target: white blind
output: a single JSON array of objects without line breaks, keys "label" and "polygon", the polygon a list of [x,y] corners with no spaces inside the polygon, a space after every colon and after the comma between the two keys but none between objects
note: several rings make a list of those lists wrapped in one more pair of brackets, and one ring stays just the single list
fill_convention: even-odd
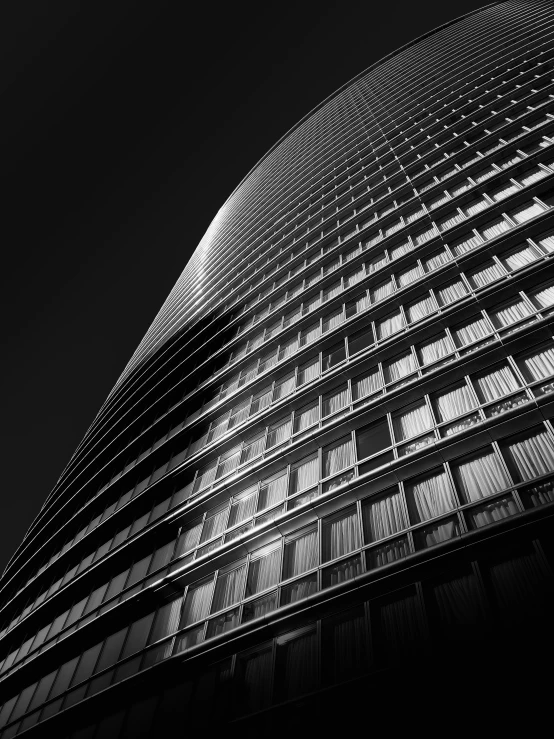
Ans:
[{"label": "white blind", "polygon": [[213,587],[213,579],[210,579],[209,581],[192,586],[188,590],[185,602],[183,614],[180,627],[183,627],[205,618],[208,614]]},{"label": "white blind", "polygon": [[371,302],[374,303],[384,299],[391,294],[392,294],[393,290],[392,282],[390,279],[386,281],[381,283],[370,290],[370,294]]},{"label": "white blind", "polygon": [[318,422],[319,418],[319,402],[306,408],[301,409],[295,413],[295,432],[300,432]]},{"label": "white blind", "polygon": [[461,280],[457,280],[447,285],[442,287],[437,290],[437,294],[441,305],[446,305],[463,297],[467,291]]},{"label": "white blind", "polygon": [[432,425],[432,419],[429,409],[424,402],[393,416],[393,425],[395,437],[397,441],[401,441],[405,439],[410,438],[429,429]]},{"label": "white blind", "polygon": [[517,390],[520,386],[513,372],[509,366],[504,366],[498,367],[484,375],[478,377],[474,380],[478,395],[483,402],[488,402],[504,396],[512,392]]},{"label": "white blind", "polygon": [[464,385],[444,392],[436,396],[435,403],[436,412],[441,422],[451,420],[473,409],[473,404],[469,389],[465,383]]},{"label": "white blind", "polygon": [[357,400],[370,394],[380,389],[382,386],[381,376],[378,369],[376,368],[365,375],[357,378],[352,383],[353,400]]},{"label": "white blind", "polygon": [[385,378],[385,382],[389,383],[398,380],[412,372],[416,369],[414,358],[411,352],[407,352],[407,353],[388,362],[383,365],[383,369]]},{"label": "white blind", "polygon": [[352,441],[350,437],[348,437],[329,448],[324,450],[323,457],[324,477],[331,475],[353,464],[354,462],[354,455]]},{"label": "white blind", "polygon": [[493,494],[505,488],[510,484],[505,472],[493,450],[461,462],[453,467],[454,476],[461,492],[467,502],[475,501]]},{"label": "white blind", "polygon": [[540,308],[546,308],[551,307],[554,303],[554,286],[549,286],[538,291],[534,293],[533,297],[536,302]]},{"label": "white blind", "polygon": [[541,430],[525,438],[512,442],[507,445],[508,452],[519,474],[521,481],[525,481],[530,480],[538,476],[554,471],[554,445],[550,437],[545,430]]},{"label": "white blind", "polygon": [[323,525],[323,557],[324,561],[331,560],[348,553],[359,547],[360,543],[357,514],[356,509],[352,508],[348,512],[339,514],[324,522]]},{"label": "white blind", "polygon": [[446,472],[443,471],[439,473],[414,482],[406,483],[406,493],[410,502],[419,521],[425,521],[436,517],[451,510],[457,505]]},{"label": "white blind", "polygon": [[419,300],[408,305],[406,310],[408,322],[414,322],[422,319],[434,311],[436,308],[432,295],[427,295]]},{"label": "white blind", "polygon": [[245,564],[231,571],[218,576],[211,611],[212,613],[233,605],[241,599],[243,587],[244,574],[246,569]]},{"label": "white blind", "polygon": [[300,574],[316,566],[318,562],[317,551],[317,531],[312,531],[304,535],[296,538],[285,545],[283,572],[283,578],[286,579]]},{"label": "white blind", "polygon": [[533,354],[522,359],[523,371],[532,381],[546,378],[554,374],[554,347],[549,347],[542,349]]},{"label": "white blind", "polygon": [[528,245],[523,245],[505,255],[503,259],[509,269],[514,270],[519,269],[536,260],[537,256],[533,249]]},{"label": "white blind", "polygon": [[322,402],[322,413],[324,417],[334,413],[345,407],[349,402],[348,386],[346,385],[324,396]]},{"label": "white blind", "polygon": [[291,471],[290,489],[290,493],[293,494],[305,489],[317,483],[319,478],[319,461],[317,456],[300,463],[294,466]]},{"label": "white blind", "polygon": [[491,262],[482,267],[478,270],[474,271],[470,276],[470,279],[473,285],[477,288],[483,287],[502,277],[503,273],[499,265],[493,262]]},{"label": "white blind", "polygon": [[512,325],[518,321],[530,315],[530,310],[522,300],[516,301],[490,313],[494,323],[499,327],[504,327]]},{"label": "white blind", "polygon": [[480,317],[468,323],[453,330],[453,334],[456,341],[459,346],[465,346],[487,336],[489,333],[489,329],[485,320],[481,317]]},{"label": "white blind", "polygon": [[402,494],[397,490],[395,492],[388,495],[377,500],[367,502],[363,507],[363,520],[365,535],[368,542],[377,541],[404,529],[409,525],[402,498]]},{"label": "white blind", "polygon": [[402,315],[399,310],[398,312],[390,314],[381,320],[377,326],[377,333],[380,340],[388,337],[399,331],[403,326],[403,320]]},{"label": "white blind", "polygon": [[449,337],[446,335],[442,335],[422,345],[418,348],[421,363],[425,365],[438,360],[450,353],[453,349]]}]

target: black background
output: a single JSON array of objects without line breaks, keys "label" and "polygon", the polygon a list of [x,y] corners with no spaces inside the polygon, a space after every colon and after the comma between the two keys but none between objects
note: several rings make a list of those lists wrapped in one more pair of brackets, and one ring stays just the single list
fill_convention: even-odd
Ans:
[{"label": "black background", "polygon": [[196,3],[176,1],[92,0],[6,0],[0,7],[0,136],[2,296],[2,470],[0,522],[0,569],[8,560],[153,319],[219,207],[254,164],[299,119],[342,84],[387,53],[443,23],[486,3],[472,1],[322,2]]}]

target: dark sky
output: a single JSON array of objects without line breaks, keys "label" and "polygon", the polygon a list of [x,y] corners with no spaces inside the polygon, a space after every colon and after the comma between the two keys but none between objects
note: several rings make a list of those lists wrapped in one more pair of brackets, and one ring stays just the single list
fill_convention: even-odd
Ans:
[{"label": "dark sky", "polygon": [[436,26],[486,3],[472,1],[398,0],[394,2],[325,1],[234,3],[116,0],[6,0],[0,6],[0,176],[3,181],[0,215],[2,268],[2,471],[0,530],[0,572],[11,555],[141,339],[219,207],[250,168],[295,123],[329,94],[382,56]]}]

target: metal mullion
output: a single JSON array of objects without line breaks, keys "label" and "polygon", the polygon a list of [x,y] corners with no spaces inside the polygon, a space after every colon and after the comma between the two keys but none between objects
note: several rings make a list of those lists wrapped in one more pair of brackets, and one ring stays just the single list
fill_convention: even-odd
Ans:
[{"label": "metal mullion", "polygon": [[[411,521],[409,513],[409,508],[407,502],[407,498],[405,488],[405,480],[399,480],[396,484],[397,488],[400,493],[401,501],[401,505],[405,515],[405,519],[408,523],[408,531],[404,533],[412,534],[411,530],[414,525]],[[411,551],[414,552],[415,550],[415,546],[413,541],[413,537],[409,537],[408,541],[411,542]],[[389,539],[391,542],[396,537],[398,537],[398,532],[390,536]],[[401,536],[406,534],[400,534]]]},{"label": "metal mullion", "polygon": [[509,366],[512,370],[519,381],[521,385],[521,389],[523,389],[529,397],[530,391],[528,388],[528,383],[520,371],[518,366],[514,359],[512,354],[508,354],[505,358]]}]

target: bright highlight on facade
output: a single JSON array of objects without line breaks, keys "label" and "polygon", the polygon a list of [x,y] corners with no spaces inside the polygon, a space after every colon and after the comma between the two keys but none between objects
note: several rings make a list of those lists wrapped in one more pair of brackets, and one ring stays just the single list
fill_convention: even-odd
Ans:
[{"label": "bright highlight on facade", "polygon": [[549,594],[552,588],[554,472],[554,7],[551,3],[515,1],[491,5],[430,34],[378,63],[328,100],[283,138],[241,183],[220,211],[8,566],[1,580],[0,647],[0,738],[22,735],[98,739],[213,731],[282,735],[284,726],[313,730],[346,713],[380,728],[393,710],[458,710],[455,705],[479,690],[512,690],[514,664],[529,675],[548,652]]}]

